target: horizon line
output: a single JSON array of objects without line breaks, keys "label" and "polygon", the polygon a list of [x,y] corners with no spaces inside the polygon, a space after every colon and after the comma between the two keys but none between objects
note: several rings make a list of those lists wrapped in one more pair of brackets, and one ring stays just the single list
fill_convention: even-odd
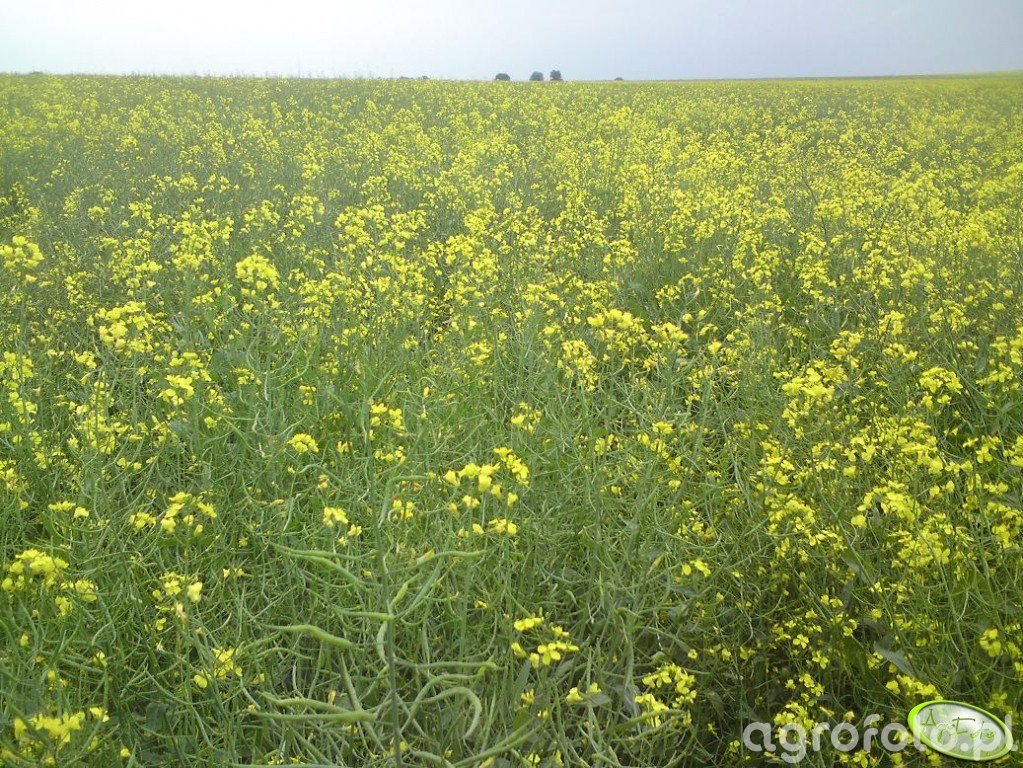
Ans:
[{"label": "horizon line", "polygon": [[[238,72],[229,74],[210,72],[154,72],[136,71],[124,72],[52,71],[34,70],[0,70],[0,77],[28,77],[32,76],[65,77],[123,78],[140,77],[158,79],[227,79],[355,81],[420,81],[427,80],[458,83],[495,83],[495,78],[417,75],[336,74],[272,73]],[[643,78],[617,77],[565,79],[559,82],[590,83],[621,82],[642,83],[754,82],[771,81],[919,79],[1022,76],[1022,67],[1010,69],[872,74],[856,74],[761,75]],[[528,77],[503,82],[530,84],[557,82],[549,80],[544,72],[544,81],[530,81]]]}]

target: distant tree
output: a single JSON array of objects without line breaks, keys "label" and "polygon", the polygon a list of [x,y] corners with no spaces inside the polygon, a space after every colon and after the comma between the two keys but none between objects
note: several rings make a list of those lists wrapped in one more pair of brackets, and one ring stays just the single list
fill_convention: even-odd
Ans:
[{"label": "distant tree", "polygon": [[617,77],[613,79],[616,81],[622,81],[625,79],[621,77]]},{"label": "distant tree", "polygon": [[538,71],[535,71],[530,75],[529,80],[535,82],[541,82],[544,80],[544,76],[542,72]]},{"label": "distant tree", "polygon": [[564,81],[560,70],[555,69],[550,72],[549,76],[549,80],[557,82]]},{"label": "distant tree", "polygon": [[502,81],[506,82],[512,80],[509,74],[502,72],[495,75],[495,81]]}]

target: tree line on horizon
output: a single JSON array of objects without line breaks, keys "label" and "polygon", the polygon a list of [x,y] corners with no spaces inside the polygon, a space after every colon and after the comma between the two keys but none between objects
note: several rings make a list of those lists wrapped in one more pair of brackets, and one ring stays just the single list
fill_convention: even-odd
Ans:
[{"label": "tree line on horizon", "polygon": [[[564,80],[559,69],[554,69],[549,72],[548,79],[553,82],[559,82]],[[528,80],[532,82],[541,82],[545,79],[544,74],[540,71],[535,71],[529,76]],[[504,72],[499,72],[494,79],[496,81],[511,81],[512,79],[510,75]]]},{"label": "tree line on horizon", "polygon": [[[560,70],[555,69],[550,71],[547,80],[554,82],[560,82],[564,80]],[[533,71],[528,80],[531,82],[543,82],[545,78],[541,71]],[[511,76],[507,73],[503,72],[498,72],[494,79],[495,81],[508,82],[512,80]],[[623,81],[623,77],[615,77],[613,81]]]}]

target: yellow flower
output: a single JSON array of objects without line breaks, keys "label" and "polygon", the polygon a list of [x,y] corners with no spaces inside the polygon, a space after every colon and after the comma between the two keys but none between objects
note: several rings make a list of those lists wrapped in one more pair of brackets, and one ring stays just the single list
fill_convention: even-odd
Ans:
[{"label": "yellow flower", "polygon": [[1000,639],[999,632],[997,628],[992,628],[983,632],[979,641],[981,646],[991,658],[997,658],[1002,652],[1003,645]]},{"label": "yellow flower", "polygon": [[523,632],[527,631],[541,625],[544,621],[543,616],[528,616],[514,621],[513,626],[516,631]]},{"label": "yellow flower", "polygon": [[16,235],[12,238],[11,245],[0,245],[0,261],[5,269],[10,271],[17,275],[26,283],[36,282],[36,276],[30,273],[44,260],[40,247],[23,236]]},{"label": "yellow flower", "polygon": [[296,433],[288,442],[289,446],[298,454],[313,453],[318,453],[319,449],[317,444],[313,437],[304,433]]},{"label": "yellow flower", "polygon": [[253,254],[235,264],[236,275],[243,286],[243,294],[253,295],[275,290],[279,283],[279,276],[275,267],[263,256],[259,254]]},{"label": "yellow flower", "polygon": [[488,528],[489,532],[497,534],[503,534],[513,538],[517,533],[518,527],[515,523],[504,518],[495,518],[488,521]]},{"label": "yellow flower", "polygon": [[349,521],[346,513],[343,509],[335,507],[325,507],[323,511],[323,524],[329,527],[333,527],[337,525],[343,526],[348,525]]}]

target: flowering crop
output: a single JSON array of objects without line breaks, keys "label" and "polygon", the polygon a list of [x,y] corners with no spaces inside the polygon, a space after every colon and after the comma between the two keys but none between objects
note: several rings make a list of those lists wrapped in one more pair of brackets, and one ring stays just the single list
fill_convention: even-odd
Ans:
[{"label": "flowering crop", "polygon": [[[823,82],[509,85],[426,82],[49,77],[0,77],[0,629],[0,765],[762,765],[739,743],[743,724],[858,723],[875,711],[899,722],[914,704],[943,695],[1021,719],[1023,684],[1023,77]],[[931,755],[835,754],[838,764],[930,765]]]}]

